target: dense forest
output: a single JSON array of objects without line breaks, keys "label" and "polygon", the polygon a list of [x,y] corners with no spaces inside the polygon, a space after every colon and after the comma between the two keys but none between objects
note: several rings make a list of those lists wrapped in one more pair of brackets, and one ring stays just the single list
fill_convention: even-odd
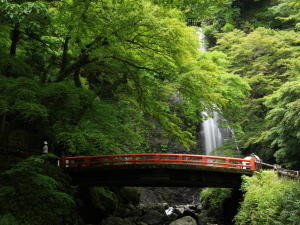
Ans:
[{"label": "dense forest", "polygon": [[[176,142],[187,150],[195,150],[197,124],[205,119],[201,112],[219,111],[226,120],[225,126],[231,126],[235,131],[239,146],[243,153],[256,152],[267,161],[275,161],[291,168],[295,168],[300,159],[297,150],[299,143],[299,31],[299,3],[295,1],[191,1],[106,1],[3,1],[1,3],[1,44],[0,48],[1,102],[1,144],[17,148],[39,150],[44,140],[49,141],[51,153],[60,154],[101,154],[172,150],[170,144]],[[203,27],[210,43],[210,51],[206,53],[198,52],[199,42],[194,27],[186,26],[186,17],[195,17],[202,21]],[[152,138],[160,139],[160,143],[153,143]]]},{"label": "dense forest", "polygon": [[[300,170],[300,4],[298,0],[88,0],[46,1],[0,0],[0,152],[15,151],[42,153],[43,142],[47,140],[52,157],[63,155],[92,155],[149,152],[199,152],[198,139],[199,125],[209,116],[217,111],[224,119],[220,126],[234,130],[234,140],[229,140],[217,150],[219,155],[243,156],[253,152],[260,156],[266,163],[277,163],[286,168]],[[0,222],[8,224],[80,224],[80,219],[71,217],[76,210],[75,192],[58,169],[44,162],[48,160],[44,156],[29,158],[11,167],[12,162],[6,159],[2,166],[0,193],[4,200],[15,196],[23,196],[26,191],[41,189],[39,201],[33,202],[34,193],[17,201],[0,200]],[[200,22],[210,49],[206,52],[199,51],[200,45],[196,27],[187,26],[187,18],[193,18]],[[58,206],[55,211],[49,212],[42,208],[36,209],[36,205],[50,198],[50,207]],[[29,205],[33,214],[22,213],[22,205]],[[243,216],[239,213],[236,218],[237,225]],[[21,215],[16,215],[12,212],[18,208]],[[24,180],[25,173],[30,179]]]}]

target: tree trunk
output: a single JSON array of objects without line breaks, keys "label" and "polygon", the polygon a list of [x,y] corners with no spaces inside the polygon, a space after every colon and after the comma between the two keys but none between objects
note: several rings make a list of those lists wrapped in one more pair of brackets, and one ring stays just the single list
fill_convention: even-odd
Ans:
[{"label": "tree trunk", "polygon": [[17,45],[20,38],[20,29],[19,31],[20,26],[19,24],[15,24],[14,28],[11,33],[11,42],[10,51],[10,55],[14,56],[16,55]]},{"label": "tree trunk", "polygon": [[2,135],[2,131],[3,132],[5,128],[6,118],[6,114],[5,112],[2,116],[1,123],[0,132]]},{"label": "tree trunk", "polygon": [[65,39],[65,41],[63,45],[63,51],[61,64],[60,73],[63,73],[61,72],[65,71],[66,65],[67,67],[68,60],[67,55],[69,44],[70,36],[67,36]]},{"label": "tree trunk", "polygon": [[[11,32],[11,36],[10,34],[11,39],[10,52],[10,56],[16,56],[17,46],[18,42],[20,38],[20,29],[19,31],[20,26],[19,24],[15,24],[15,25],[12,31]],[[14,72],[13,71],[12,66],[11,64],[7,64],[5,67],[5,71],[4,75],[8,77],[16,77],[16,73]]]},{"label": "tree trunk", "polygon": [[74,72],[74,80],[75,86],[79,88],[83,86],[82,85],[80,79],[80,68],[76,68],[78,69]]}]

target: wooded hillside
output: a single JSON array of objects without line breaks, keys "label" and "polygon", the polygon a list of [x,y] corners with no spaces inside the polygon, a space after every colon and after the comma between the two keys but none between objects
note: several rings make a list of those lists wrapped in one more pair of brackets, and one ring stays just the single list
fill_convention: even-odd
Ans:
[{"label": "wooded hillside", "polygon": [[[48,140],[50,151],[56,154],[101,154],[172,151],[174,143],[186,151],[197,152],[197,135],[199,124],[205,119],[202,112],[219,111],[227,121],[223,126],[230,126],[235,132],[238,144],[243,154],[254,152],[261,156],[265,161],[282,163],[285,167],[296,168],[299,161],[299,55],[300,41],[299,34],[300,6],[297,0],[256,0],[238,1],[230,0],[198,1],[194,0],[172,1],[129,0],[79,1],[21,1],[1,0],[0,5],[0,119],[1,148],[29,149],[40,151],[43,141]],[[209,42],[209,52],[200,52],[196,28],[186,26],[186,17],[199,19]]]}]

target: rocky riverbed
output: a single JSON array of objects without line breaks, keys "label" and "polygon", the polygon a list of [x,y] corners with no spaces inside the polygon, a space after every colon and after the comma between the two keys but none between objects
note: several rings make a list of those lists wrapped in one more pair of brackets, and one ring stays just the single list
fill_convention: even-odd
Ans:
[{"label": "rocky riverbed", "polygon": [[211,223],[207,223],[208,218],[205,217],[205,213],[202,208],[201,204],[191,205],[177,205],[171,206],[166,203],[154,203],[150,204],[141,204],[137,206],[127,206],[121,207],[110,216],[106,218],[102,221],[101,225],[207,225]]},{"label": "rocky riverbed", "polygon": [[[155,188],[130,189],[115,189],[94,188],[89,196],[94,198],[85,198],[86,200],[85,204],[90,207],[85,208],[85,224],[88,225],[199,225],[224,224],[228,225],[231,224],[231,218],[227,211],[223,216],[220,214],[213,214],[207,207],[207,203],[201,204],[199,200],[199,193],[202,191],[198,188]],[[226,222],[223,217],[230,219],[230,220]],[[82,192],[87,194],[90,192]]]}]

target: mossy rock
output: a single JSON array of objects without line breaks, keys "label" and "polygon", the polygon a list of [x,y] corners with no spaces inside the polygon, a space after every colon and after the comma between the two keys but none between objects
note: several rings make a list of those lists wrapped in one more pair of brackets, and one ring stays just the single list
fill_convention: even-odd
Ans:
[{"label": "mossy rock", "polygon": [[123,187],[119,188],[112,188],[111,190],[118,198],[120,202],[120,203],[127,204],[131,204],[135,205],[139,203],[140,199],[141,192],[139,188],[133,187]]},{"label": "mossy rock", "polygon": [[108,213],[114,211],[117,207],[119,202],[117,196],[111,191],[103,187],[93,187],[91,188],[90,189],[91,201],[93,205],[101,211],[105,213]]}]

